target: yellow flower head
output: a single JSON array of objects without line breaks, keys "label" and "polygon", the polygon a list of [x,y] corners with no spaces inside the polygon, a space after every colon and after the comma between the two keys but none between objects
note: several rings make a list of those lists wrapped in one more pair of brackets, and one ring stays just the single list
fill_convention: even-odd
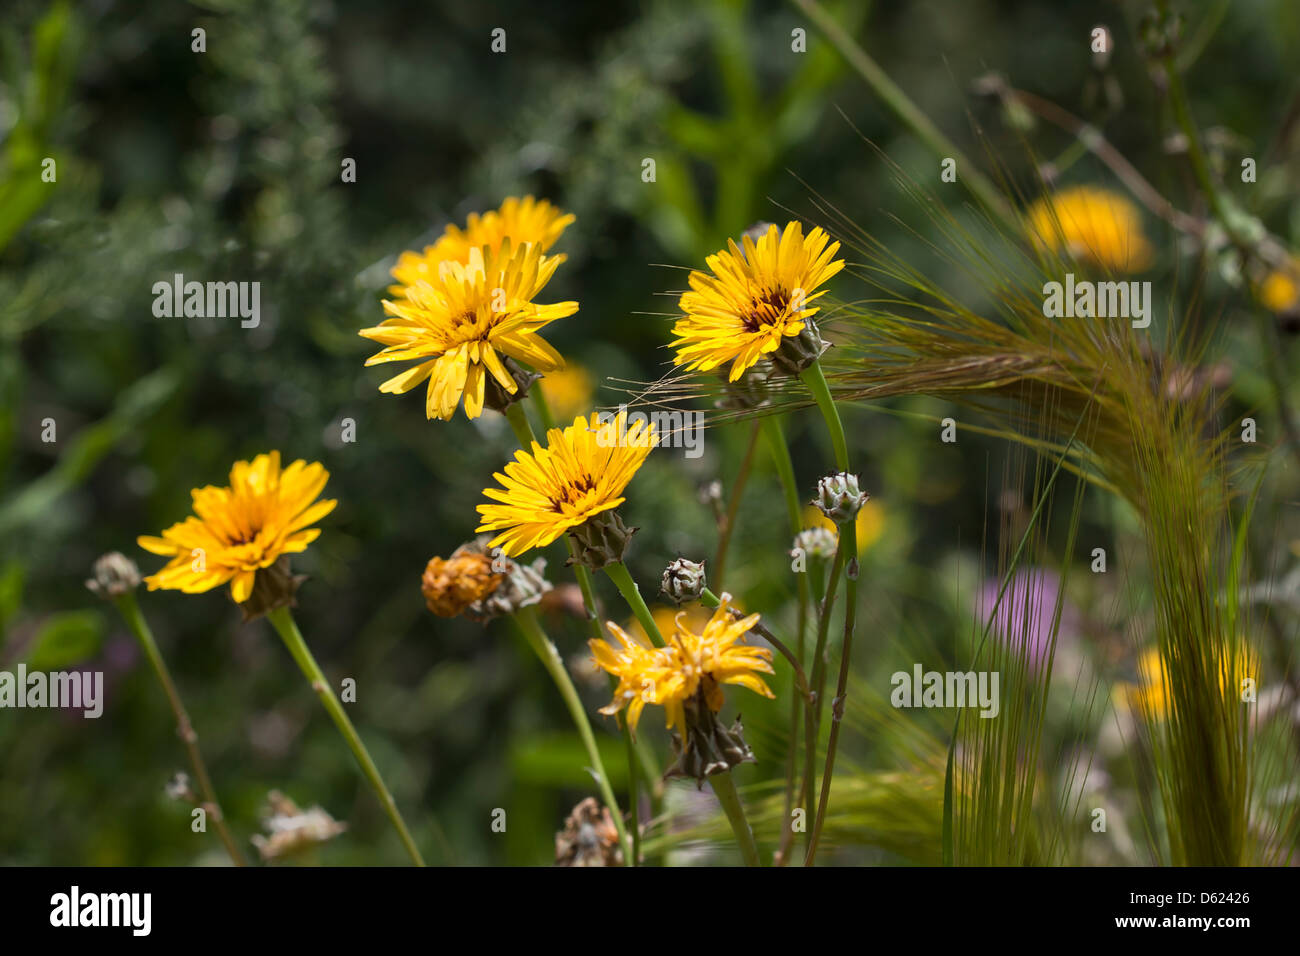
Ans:
[{"label": "yellow flower head", "polygon": [[548,431],[546,449],[534,440],[530,451],[517,450],[514,461],[493,476],[503,487],[485,489],[484,494],[498,503],[477,505],[482,521],[477,531],[499,531],[488,546],[501,547],[508,557],[516,557],[533,548],[544,546],[599,514],[613,510],[625,501],[622,493],[657,441],[653,426],[640,417],[629,426],[627,412],[605,418],[594,412],[589,419],[578,416],[570,427]]},{"label": "yellow flower head", "polygon": [[627,707],[628,726],[634,733],[646,703],[665,707],[666,725],[687,739],[685,703],[698,694],[715,714],[723,708],[723,684],[741,685],[771,699],[774,695],[759,673],[773,674],[771,650],[743,643],[746,633],[760,620],[757,613],[737,620],[729,611],[730,595],[722,594],[720,605],[699,634],[690,626],[685,613],[679,613],[666,647],[654,648],[631,636],[611,621],[606,625],[622,645],[619,649],[598,638],[589,642],[595,664],[618,679],[612,702],[600,711],[610,716]]},{"label": "yellow flower head", "polygon": [[800,222],[791,222],[781,232],[774,223],[756,243],[749,235],[742,237],[743,249],[730,239],[727,249],[706,258],[711,273],[692,271],[688,280],[692,290],[680,296],[679,307],[686,314],[674,325],[675,364],[704,372],[731,361],[730,381],[736,381],[765,354],[777,350],[785,337],[798,336],[805,328],[804,320],[820,310],[808,305],[826,291],[813,292],[841,270],[846,262],[833,258],[840,247],[821,228],[814,228],[805,238]]},{"label": "yellow flower head", "polygon": [[510,357],[545,372],[563,368],[562,357],[536,333],[550,322],[576,313],[579,303],[570,301],[544,306],[533,301],[546,285],[563,257],[543,257],[537,244],[514,247],[507,241],[496,251],[472,248],[466,264],[445,260],[433,276],[406,289],[406,298],[382,303],[389,316],[380,326],[362,330],[359,334],[386,347],[366,361],[367,366],[386,362],[416,360],[420,363],[381,384],[379,391],[402,395],[428,379],[426,418],[450,419],[463,395],[466,417],[473,419],[482,413],[487,375],[508,393],[514,394],[519,387],[501,357]]},{"label": "yellow flower head", "polygon": [[279,451],[257,456],[252,462],[237,461],[231,469],[229,487],[208,486],[191,491],[195,515],[162,531],[161,537],[140,536],[137,543],[148,552],[173,558],[167,566],[144,580],[149,589],[174,589],[189,593],[202,593],[230,582],[232,598],[241,605],[251,596],[257,570],[271,567],[283,555],[301,552],[320,535],[320,529],[307,527],[334,511],[336,500],[316,501],[330,476],[321,464],[297,460],[281,471]]},{"label": "yellow flower head", "polygon": [[1260,302],[1271,311],[1280,313],[1300,306],[1300,258],[1291,261],[1288,268],[1270,271],[1260,284],[1257,292]]},{"label": "yellow flower head", "polygon": [[1035,202],[1028,211],[1028,222],[1035,244],[1054,251],[1062,251],[1082,261],[1092,263],[1104,269],[1122,272],[1140,272],[1151,264],[1153,252],[1143,233],[1140,214],[1136,206],[1121,195],[1094,187],[1082,186],[1069,188]]},{"label": "yellow flower head", "polygon": [[546,200],[537,201],[530,195],[522,198],[508,197],[499,209],[482,214],[471,213],[464,230],[454,225],[448,225],[442,237],[419,253],[408,251],[402,253],[391,273],[399,283],[389,290],[396,296],[404,296],[406,288],[422,281],[433,281],[442,262],[449,260],[467,264],[472,250],[487,246],[491,252],[497,252],[507,240],[516,247],[526,243],[535,243],[541,252],[547,252],[560,237],[565,228],[576,220],[572,214],[565,214]]}]

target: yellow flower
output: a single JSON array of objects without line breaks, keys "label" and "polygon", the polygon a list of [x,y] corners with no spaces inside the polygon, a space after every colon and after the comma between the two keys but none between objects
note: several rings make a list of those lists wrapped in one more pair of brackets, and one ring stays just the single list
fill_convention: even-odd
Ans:
[{"label": "yellow flower", "polygon": [[382,303],[390,317],[377,327],[362,330],[359,334],[386,347],[366,361],[366,365],[418,359],[420,363],[383,383],[379,391],[401,395],[429,379],[425,417],[450,420],[463,395],[466,417],[473,419],[482,413],[487,375],[511,395],[519,388],[502,357],[518,360],[546,372],[563,368],[563,358],[536,333],[550,322],[577,312],[577,301],[538,306],[533,301],[550,280],[562,257],[543,257],[537,244],[513,247],[506,241],[496,253],[472,248],[466,264],[445,261],[431,278],[407,288],[406,298]]},{"label": "yellow flower", "polygon": [[1063,251],[1080,260],[1092,263],[1104,269],[1125,272],[1140,272],[1149,266],[1153,257],[1152,249],[1143,234],[1140,213],[1133,203],[1116,193],[1088,186],[1068,188],[1034,203],[1028,213],[1029,225],[1035,244],[1056,251]]},{"label": "yellow flower", "polygon": [[404,296],[406,288],[422,281],[433,281],[442,262],[450,260],[466,265],[472,250],[486,246],[492,252],[497,252],[507,240],[515,247],[525,243],[535,243],[541,252],[546,252],[554,245],[566,227],[575,221],[573,214],[566,214],[545,200],[537,201],[530,195],[522,198],[508,197],[499,209],[482,214],[471,213],[464,230],[449,224],[442,237],[419,253],[408,251],[402,253],[391,273],[399,284],[391,287],[390,292],[396,296]]},{"label": "yellow flower", "polygon": [[[869,500],[860,507],[855,523],[859,556],[878,541],[883,533],[885,521],[885,512],[882,506],[874,500]],[[838,534],[837,526],[814,505],[806,505],[803,511],[803,524],[804,528],[815,527],[824,527]]]},{"label": "yellow flower", "polygon": [[162,531],[161,537],[140,536],[137,543],[150,553],[172,557],[170,564],[144,580],[149,589],[174,589],[189,593],[202,593],[230,582],[232,598],[242,605],[251,595],[257,570],[271,567],[283,555],[301,552],[320,535],[320,529],[307,527],[334,511],[336,500],[316,501],[330,476],[321,464],[297,460],[281,471],[279,451],[257,456],[252,462],[237,461],[231,469],[229,487],[208,486],[191,491],[195,515]]},{"label": "yellow flower", "polygon": [[589,372],[581,366],[569,361],[564,369],[546,374],[539,383],[543,395],[556,419],[566,421],[577,415],[581,414],[591,407],[594,393],[594,383]]},{"label": "yellow flower", "polygon": [[685,612],[678,614],[666,647],[654,648],[627,633],[611,621],[606,625],[622,646],[617,649],[607,641],[596,639],[589,642],[596,664],[619,680],[612,701],[600,712],[611,716],[626,707],[628,726],[634,733],[646,703],[665,707],[667,725],[687,740],[686,703],[698,694],[714,714],[720,711],[724,702],[723,684],[740,685],[771,699],[774,695],[758,673],[773,674],[771,650],[743,643],[745,635],[760,620],[757,613],[737,620],[729,613],[730,595],[723,593],[719,607],[698,634],[689,624]]},{"label": "yellow flower", "polygon": [[514,461],[493,476],[503,487],[485,489],[484,494],[498,503],[476,506],[483,519],[477,531],[498,531],[489,546],[500,546],[509,557],[516,557],[533,548],[544,546],[599,514],[613,510],[625,501],[622,493],[657,441],[653,427],[640,417],[629,428],[625,411],[604,420],[594,412],[589,419],[578,416],[570,427],[548,431],[546,449],[534,440],[530,451],[517,450]]},{"label": "yellow flower", "polygon": [[1300,305],[1300,259],[1296,259],[1290,265],[1289,269],[1274,270],[1267,274],[1258,289],[1258,297],[1264,306],[1274,312],[1283,312]]},{"label": "yellow flower", "polygon": [[833,258],[839,247],[821,228],[815,228],[804,238],[800,222],[790,222],[782,233],[774,223],[756,243],[747,235],[742,238],[743,249],[730,239],[727,249],[706,258],[711,274],[693,270],[688,279],[692,291],[682,294],[678,305],[685,314],[674,326],[675,364],[704,372],[731,361],[730,381],[736,381],[765,354],[777,350],[785,337],[798,336],[805,328],[804,320],[820,310],[808,304],[825,293],[813,291],[843,269],[845,261]]}]

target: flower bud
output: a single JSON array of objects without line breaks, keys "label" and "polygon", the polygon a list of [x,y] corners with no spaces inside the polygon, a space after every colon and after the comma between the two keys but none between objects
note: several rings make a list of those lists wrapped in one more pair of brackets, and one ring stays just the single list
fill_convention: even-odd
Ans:
[{"label": "flower bud", "polygon": [[811,317],[803,317],[804,328],[798,335],[782,337],[779,347],[770,355],[775,370],[793,377],[798,375],[813,364],[829,348],[829,344],[820,336],[818,327]]},{"label": "flower bud", "polygon": [[541,377],[540,373],[529,372],[508,357],[502,356],[502,363],[513,379],[516,387],[514,392],[509,392],[490,374],[485,376],[484,397],[484,406],[502,413],[512,404],[522,401],[528,396],[530,388]]},{"label": "flower bud", "polygon": [[678,606],[699,600],[707,584],[704,562],[697,563],[680,557],[670,563],[664,570],[661,583],[661,593]]},{"label": "flower bud", "polygon": [[610,564],[621,562],[631,538],[638,528],[628,528],[616,511],[607,511],[596,515],[577,528],[568,532],[578,546],[576,555],[568,560],[566,564],[581,563],[593,570],[599,570]]},{"label": "flower bud", "polygon": [[134,562],[119,552],[110,552],[98,558],[93,567],[93,577],[85,582],[88,589],[98,596],[106,600],[111,600],[128,593],[138,587],[141,581],[138,568]]},{"label": "flower bud", "polygon": [[825,516],[838,526],[854,521],[859,511],[869,498],[868,494],[860,490],[857,476],[844,472],[819,479],[817,497],[813,502]]},{"label": "flower bud", "polygon": [[464,613],[472,620],[483,622],[501,616],[512,614],[526,607],[539,603],[553,586],[544,576],[547,559],[539,557],[529,565],[520,564],[507,557],[497,549],[493,549],[491,560],[494,567],[502,571],[504,577],[500,585],[491,594],[469,606]]},{"label": "flower bud", "polygon": [[832,559],[838,545],[838,539],[835,532],[827,528],[819,527],[805,529],[795,536],[793,545],[794,551],[799,551],[809,557],[825,560]]}]

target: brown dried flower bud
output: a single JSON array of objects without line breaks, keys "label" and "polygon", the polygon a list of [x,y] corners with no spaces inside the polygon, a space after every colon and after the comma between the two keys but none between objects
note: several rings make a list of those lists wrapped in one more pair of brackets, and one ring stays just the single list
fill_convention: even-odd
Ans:
[{"label": "brown dried flower bud", "polygon": [[592,797],[587,797],[575,807],[565,823],[564,829],[556,834],[556,865],[570,867],[601,867],[622,865],[623,857],[616,828],[609,810],[601,805]]},{"label": "brown dried flower bud", "polygon": [[106,600],[111,600],[128,593],[138,587],[141,581],[139,570],[135,563],[119,552],[110,552],[97,559],[93,567],[93,577],[86,581],[86,587],[98,596]]}]

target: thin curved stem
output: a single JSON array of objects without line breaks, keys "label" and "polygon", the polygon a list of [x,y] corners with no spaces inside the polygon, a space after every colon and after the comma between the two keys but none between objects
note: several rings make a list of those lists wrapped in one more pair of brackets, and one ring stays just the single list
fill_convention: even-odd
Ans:
[{"label": "thin curved stem", "polygon": [[[639,822],[638,771],[634,758],[635,746],[630,729],[625,722],[620,725],[628,756],[630,840],[619,815],[616,802],[610,803],[611,811],[616,816],[630,866],[639,866],[640,826]],[[602,639],[603,633],[598,611],[593,580],[590,569],[576,560],[578,552],[575,541],[570,537],[565,540],[572,559],[572,566],[582,597],[591,639]],[[516,403],[507,407],[505,415],[522,448],[529,449],[536,436],[521,405]],[[544,433],[555,427],[553,416],[539,384],[530,391]]]},{"label": "thin curved stem", "polygon": [[587,714],[575,687],[554,644],[543,631],[532,607],[524,607],[512,616],[520,632],[546,669],[563,698],[596,775],[600,792],[613,817],[620,841],[628,852],[632,848],[619,806],[603,764]]},{"label": "thin curved stem", "polygon": [[605,572],[617,587],[650,640],[657,646],[663,646],[665,642],[636,584],[631,577],[625,565],[620,561],[604,566]]},{"label": "thin curved stem", "polygon": [[745,866],[754,867],[761,866],[756,843],[744,811],[743,805],[736,790],[730,770],[707,777],[709,782],[733,830]]},{"label": "thin curved stem", "polygon": [[844,548],[851,554],[847,570],[846,599],[843,640],[837,690],[832,706],[832,723],[827,745],[826,761],[822,777],[820,798],[805,860],[805,866],[811,866],[814,861],[828,803],[836,755],[839,732],[844,712],[856,614],[856,593],[858,574],[856,531],[855,522],[851,521],[841,526],[840,531]]},{"label": "thin curved stem", "polygon": [[147,622],[142,613],[134,593],[130,591],[114,599],[114,603],[139,641],[171,706],[176,722],[178,735],[184,744],[207,814],[212,820],[221,841],[235,866],[244,867],[246,863],[227,825],[204,761],[198,747],[198,737]]},{"label": "thin curved stem", "polygon": [[425,866],[424,861],[400,813],[392,796],[355,728],[308,647],[288,607],[280,607],[268,613],[267,617],[281,637],[290,653],[334,722],[354,756],[397,832],[408,854],[417,866]]}]

